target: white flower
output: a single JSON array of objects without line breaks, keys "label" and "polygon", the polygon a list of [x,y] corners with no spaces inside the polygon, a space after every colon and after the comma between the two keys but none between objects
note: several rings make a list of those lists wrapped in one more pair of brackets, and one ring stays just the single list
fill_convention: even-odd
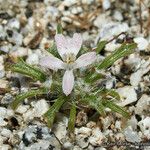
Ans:
[{"label": "white flower", "polygon": [[73,88],[74,84],[74,80],[73,69],[78,69],[76,68],[84,67],[93,63],[96,59],[96,53],[94,52],[89,52],[82,55],[78,58],[76,60],[76,57],[81,47],[82,43],[82,39],[80,34],[76,33],[75,33],[72,38],[67,38],[60,34],[55,35],[55,40],[58,52],[62,59],[62,60],[57,58],[52,55],[47,56],[42,58],[40,61],[40,65],[46,68],[52,69],[54,70],[58,69],[62,69],[66,70],[63,77],[62,89],[66,96],[68,96],[71,92]]}]

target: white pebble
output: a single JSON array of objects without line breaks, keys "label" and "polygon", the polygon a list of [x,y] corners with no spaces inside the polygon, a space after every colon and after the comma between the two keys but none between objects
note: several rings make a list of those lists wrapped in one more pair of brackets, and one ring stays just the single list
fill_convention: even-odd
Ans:
[{"label": "white pebble", "polygon": [[13,34],[12,41],[13,43],[18,45],[22,45],[23,38],[22,34],[18,33],[19,32],[14,32]]},{"label": "white pebble", "polygon": [[101,145],[103,141],[104,137],[103,133],[101,132],[99,128],[95,128],[94,130],[93,128],[92,134],[93,135],[89,137],[89,142],[94,146]]},{"label": "white pebble", "polygon": [[137,128],[137,122],[138,124],[137,120],[134,115],[130,117],[132,118],[128,121],[127,125],[128,123],[128,126],[131,126],[133,130],[136,130]]},{"label": "white pebble", "polygon": [[145,94],[142,95],[142,96],[138,101],[136,105],[135,112],[137,114],[141,114],[142,115],[144,110],[148,110],[150,107],[150,96],[149,96]]},{"label": "white pebble", "polygon": [[23,115],[24,120],[27,121],[28,120],[32,120],[34,117],[35,116],[34,113],[33,109],[28,109],[30,110],[26,111]]},{"label": "white pebble", "polygon": [[115,123],[115,128],[121,130],[121,122],[117,120]]},{"label": "white pebble", "polygon": [[19,105],[17,109],[16,108],[16,112],[20,113],[21,114],[25,113],[29,108],[29,106],[27,105]]},{"label": "white pebble", "polygon": [[135,130],[134,132],[130,126],[126,128],[124,132],[125,137],[127,141],[134,143],[136,142],[140,142],[141,140],[139,136]]},{"label": "white pebble", "polygon": [[60,122],[56,124],[54,124],[54,132],[57,138],[60,140],[64,138],[66,138],[67,134],[67,128],[68,122],[68,118],[65,117],[61,115],[61,121],[57,120]]},{"label": "white pebble", "polygon": [[147,40],[145,38],[141,37],[136,37],[138,38],[134,38],[134,42],[137,43],[137,46],[139,50],[144,50],[148,48],[148,44],[149,44]]},{"label": "white pebble", "polygon": [[92,3],[94,0],[82,0],[83,5],[84,4],[88,4],[88,5]]},{"label": "white pebble", "polygon": [[3,107],[0,107],[0,117],[5,118],[7,114],[7,109]]},{"label": "white pebble", "polygon": [[140,68],[135,72],[131,74],[130,79],[130,81],[131,85],[135,86],[139,86],[138,85],[142,79],[142,76],[147,73],[150,69],[150,60],[143,62],[143,64],[141,64]]},{"label": "white pebble", "polygon": [[104,10],[106,10],[110,8],[111,6],[110,0],[103,0],[103,1],[102,5]]},{"label": "white pebble", "polygon": [[114,18],[118,21],[122,21],[123,19],[123,17],[120,11],[115,11],[114,16]]},{"label": "white pebble", "polygon": [[122,106],[125,106],[133,102],[137,101],[137,95],[134,88],[131,86],[126,86],[124,87],[118,88],[117,90],[121,98],[121,100],[122,102],[117,103]]},{"label": "white pebble", "polygon": [[82,134],[88,136],[90,136],[92,132],[92,129],[86,127],[82,127],[76,130],[76,134]]},{"label": "white pebble", "polygon": [[106,40],[110,39],[114,36],[120,34],[121,32],[125,32],[128,31],[129,27],[127,23],[121,23],[123,24],[111,22],[106,24],[104,26],[104,23],[100,31],[99,38],[101,38],[101,40]]},{"label": "white pebble", "polygon": [[1,132],[1,135],[8,138],[12,135],[12,132],[9,130],[5,128],[3,128]]},{"label": "white pebble", "polygon": [[33,53],[34,54],[29,55],[26,61],[28,63],[32,65],[36,65],[39,64],[39,58],[37,54]]},{"label": "white pebble", "polygon": [[0,63],[3,64],[4,63],[4,59],[3,56],[0,56]]},{"label": "white pebble", "polygon": [[45,113],[46,113],[49,108],[49,106],[47,102],[45,101],[47,100],[42,99],[44,100],[40,100],[35,104],[34,108],[35,114],[36,117],[40,117]]},{"label": "white pebble", "polygon": [[15,47],[15,50],[10,52],[10,55],[14,58],[26,56],[28,55],[28,49],[27,48],[19,47]]},{"label": "white pebble", "polygon": [[4,40],[7,34],[6,33],[2,25],[0,25],[0,39]]},{"label": "white pebble", "polygon": [[150,133],[150,117],[146,117],[145,119],[141,120],[138,124],[140,127],[142,131],[149,130]]},{"label": "white pebble", "polygon": [[71,23],[72,21],[73,20],[68,17],[65,16],[61,18],[61,20],[66,22]]},{"label": "white pebble", "polygon": [[0,50],[6,53],[7,53],[12,49],[12,45],[9,43],[8,43],[5,45],[0,46]]},{"label": "white pebble", "polygon": [[4,65],[0,64],[0,78],[3,78],[5,75]]},{"label": "white pebble", "polygon": [[3,120],[5,119],[0,116],[0,126],[6,126],[7,124],[7,122]]},{"label": "white pebble", "polygon": [[20,27],[20,23],[18,19],[12,18],[14,19],[11,19],[8,23],[8,28],[9,26],[12,30],[12,28],[17,29],[21,28]]},{"label": "white pebble", "polygon": [[3,145],[0,145],[0,150],[10,150],[11,149],[10,145],[5,144],[1,144]]},{"label": "white pebble", "polygon": [[111,52],[115,50],[120,47],[120,44],[116,44],[115,42],[111,42],[107,44],[105,48],[105,50]]},{"label": "white pebble", "polygon": [[89,144],[89,140],[87,138],[85,141],[86,136],[85,136],[81,134],[80,134],[76,136],[76,141],[77,145],[79,145],[82,149],[86,148]]},{"label": "white pebble", "polygon": [[14,111],[11,109],[7,109],[7,117],[10,117],[14,115]]},{"label": "white pebble", "polygon": [[9,82],[8,81],[4,79],[0,79],[0,88],[4,89],[2,88],[6,89],[8,86]]},{"label": "white pebble", "polygon": [[63,2],[65,6],[70,6],[76,4],[78,2],[75,0],[66,0]]}]

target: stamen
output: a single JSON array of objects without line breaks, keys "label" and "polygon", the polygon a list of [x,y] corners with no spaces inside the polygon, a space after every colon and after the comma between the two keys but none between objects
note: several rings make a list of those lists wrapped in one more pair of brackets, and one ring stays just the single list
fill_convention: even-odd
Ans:
[{"label": "stamen", "polygon": [[67,53],[69,54],[64,54],[63,59],[63,61],[67,63],[68,64],[74,63],[76,58],[74,54],[72,53]]}]

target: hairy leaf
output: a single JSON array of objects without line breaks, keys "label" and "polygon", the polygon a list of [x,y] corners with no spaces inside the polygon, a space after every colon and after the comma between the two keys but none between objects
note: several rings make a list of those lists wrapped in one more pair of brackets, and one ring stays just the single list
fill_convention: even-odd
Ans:
[{"label": "hairy leaf", "polygon": [[53,45],[51,47],[47,49],[47,51],[56,57],[61,59],[61,58],[57,50],[56,44],[54,42]]},{"label": "hairy leaf", "polygon": [[106,115],[105,112],[105,108],[102,103],[103,102],[99,101],[97,107],[96,104],[94,108],[100,113],[98,114],[100,114],[104,116]]},{"label": "hairy leaf", "polygon": [[107,41],[101,41],[97,44],[96,53],[98,54],[103,50],[107,43]]},{"label": "hairy leaf", "polygon": [[112,99],[113,98],[115,100],[120,100],[120,96],[115,90],[111,89],[102,89],[98,94],[101,96],[103,96],[103,98],[107,98]]},{"label": "hairy leaf", "polygon": [[124,110],[121,106],[116,105],[115,103],[109,100],[103,100],[103,104],[104,106],[109,108],[113,111],[118,113],[127,118],[131,117],[130,116],[128,112]]},{"label": "hairy leaf", "polygon": [[100,74],[101,73],[92,72],[88,74],[87,75],[85,78],[85,82],[89,83],[93,83],[99,80],[100,79],[104,78],[104,75]]},{"label": "hairy leaf", "polygon": [[56,34],[62,34],[63,32],[62,25],[60,23],[57,25]]},{"label": "hairy leaf", "polygon": [[73,132],[74,130],[76,117],[76,105],[74,104],[72,104],[72,106],[70,110],[70,115],[68,124],[68,128],[70,132]]},{"label": "hairy leaf", "polygon": [[61,96],[60,98],[59,96],[58,100],[57,98],[55,102],[44,115],[45,118],[49,127],[52,127],[54,121],[55,115],[59,110],[63,104],[64,104],[67,99],[67,98]]},{"label": "hairy leaf", "polygon": [[27,92],[23,93],[20,94],[16,96],[15,100],[11,103],[11,107],[12,109],[16,109],[21,102],[26,98],[30,98],[36,96],[44,94],[46,94],[48,90],[46,89],[38,89],[36,90],[31,90]]},{"label": "hairy leaf", "polygon": [[137,46],[137,44],[135,43],[131,43],[129,44],[122,44],[121,47],[116,50],[110,55],[103,60],[97,67],[99,69],[105,69],[109,67],[116,61],[122,57],[124,57],[132,53],[133,53],[133,51]]},{"label": "hairy leaf", "polygon": [[82,102],[90,106],[96,110],[102,115],[105,115],[105,110],[103,109],[105,109],[102,102],[102,98],[100,97],[98,98],[94,95],[87,95],[87,97],[86,98],[82,100]]},{"label": "hairy leaf", "polygon": [[28,64],[21,59],[20,59],[18,63],[12,65],[11,68],[12,71],[20,73],[32,78],[34,80],[38,80],[42,82],[44,82],[46,79],[46,75],[38,68],[36,68]]}]

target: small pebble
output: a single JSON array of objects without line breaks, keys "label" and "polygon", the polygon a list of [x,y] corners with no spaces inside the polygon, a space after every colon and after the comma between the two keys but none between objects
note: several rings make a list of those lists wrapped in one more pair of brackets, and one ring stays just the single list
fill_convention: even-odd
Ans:
[{"label": "small pebble", "polygon": [[138,50],[146,50],[148,48],[148,44],[149,44],[147,40],[145,38],[141,37],[136,37],[135,39],[134,37],[134,42],[137,43]]},{"label": "small pebble", "polygon": [[103,0],[103,1],[102,5],[104,10],[106,10],[110,8],[111,6],[110,0]]},{"label": "small pebble", "polygon": [[118,88],[117,90],[121,98],[121,101],[123,101],[119,103],[119,105],[124,106],[125,106],[134,102],[137,101],[137,95],[135,89],[131,86],[125,86],[121,88]]}]

